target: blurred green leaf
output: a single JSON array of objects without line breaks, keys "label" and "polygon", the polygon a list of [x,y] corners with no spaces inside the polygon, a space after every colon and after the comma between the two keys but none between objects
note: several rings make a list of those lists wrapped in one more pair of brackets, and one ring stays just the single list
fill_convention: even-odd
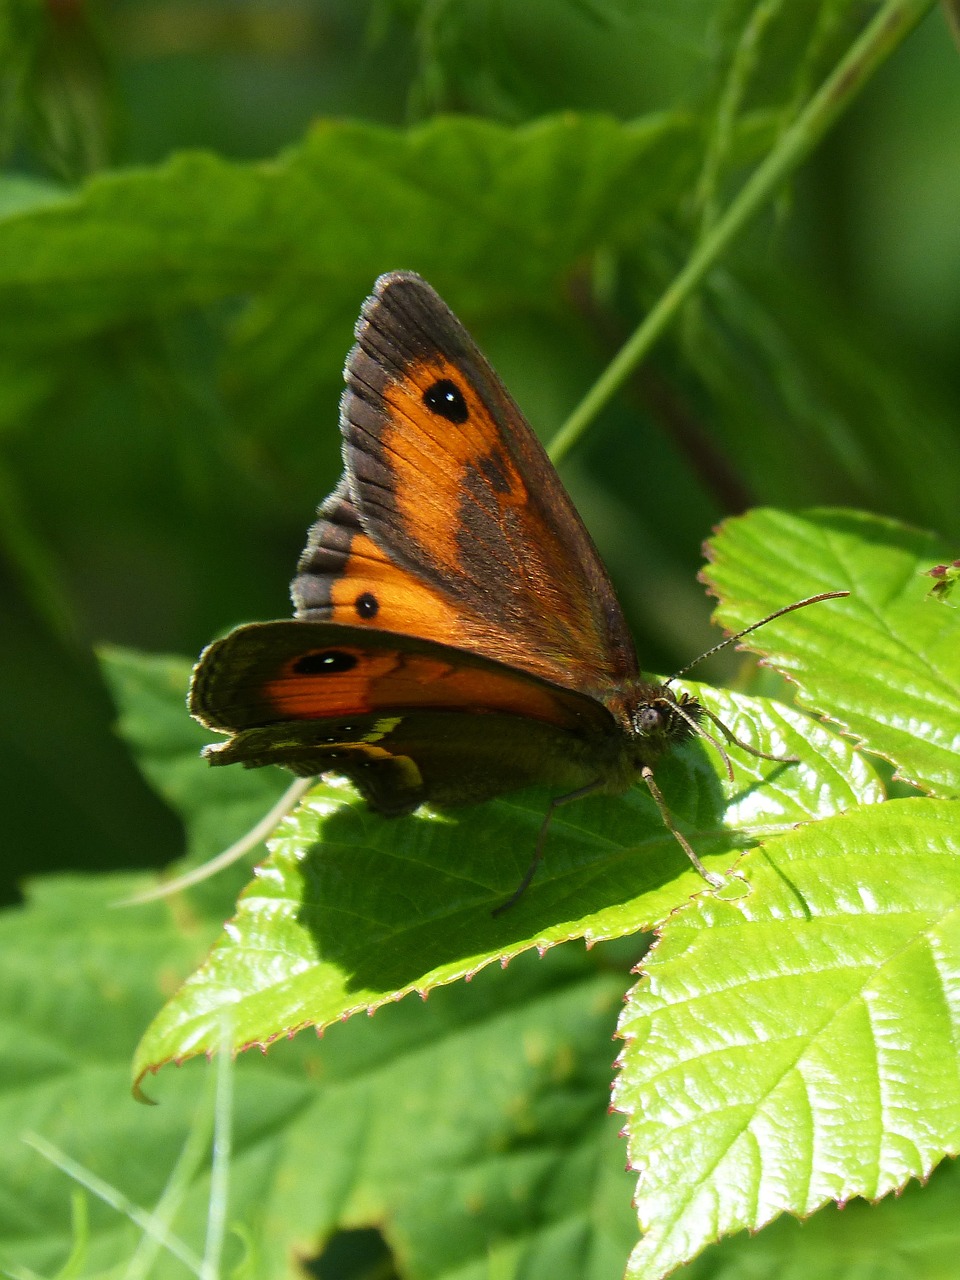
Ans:
[{"label": "blurred green leaf", "polygon": [[505,6],[494,0],[387,0],[379,7],[394,14],[399,26],[409,29],[416,44],[417,66],[409,91],[409,110],[416,116],[453,111],[483,115],[513,122],[563,109],[579,109],[585,102],[629,119],[668,98],[681,103],[697,99],[711,70],[717,5],[710,0],[689,0],[681,6],[664,6],[652,0],[530,0],[522,6]]},{"label": "blurred green leaf", "polygon": [[[405,133],[357,124],[327,122],[278,160],[262,165],[232,164],[211,155],[181,155],[157,170],[125,172],[92,180],[73,199],[0,221],[0,316],[24,366],[42,365],[64,404],[52,400],[35,424],[24,465],[30,485],[50,489],[50,470],[35,463],[56,440],[55,460],[78,457],[78,467],[57,466],[53,475],[77,506],[73,522],[82,521],[103,492],[163,530],[170,500],[193,503],[172,526],[160,550],[169,550],[202,509],[226,506],[224,486],[260,520],[267,495],[276,519],[320,499],[331,484],[339,374],[359,305],[379,271],[400,266],[419,268],[466,315],[555,310],[565,276],[601,246],[634,243],[653,219],[674,206],[697,160],[697,127],[676,115],[661,115],[625,125],[603,117],[558,117],[515,131],[481,121],[444,118]],[[64,501],[57,493],[48,527],[56,538]],[[326,409],[332,430],[318,439],[315,423]],[[114,498],[111,481],[123,461],[123,491]],[[132,549],[145,533],[134,527],[122,541]],[[97,477],[96,495],[83,492],[86,477]],[[164,482],[173,491],[166,502],[155,503]],[[210,530],[197,527],[195,536],[211,545]],[[102,526],[83,545],[106,537]]]},{"label": "blurred green leaf", "polygon": [[[62,878],[35,883],[25,908],[0,915],[0,1003],[7,1042],[0,1072],[0,1131],[4,1136],[0,1158],[0,1263],[16,1275],[28,1266],[43,1274],[53,1273],[71,1250],[71,1183],[20,1140],[26,1130],[41,1135],[140,1202],[160,1194],[200,1099],[196,1072],[171,1089],[172,1106],[150,1112],[132,1100],[126,1063],[144,1010],[159,1002],[164,985],[201,956],[211,937],[211,923],[182,917],[177,923],[163,907],[133,915],[110,910],[110,902],[130,886],[124,878]],[[90,1201],[85,1275],[114,1264],[132,1251],[135,1233],[102,1204]],[[183,1214],[193,1229],[204,1220],[205,1192],[201,1181]]]},{"label": "blurred green leaf", "polygon": [[0,174],[0,219],[57,204],[67,198],[69,192],[49,181],[15,173]]},{"label": "blurred green leaf", "polygon": [[[236,1067],[226,1270],[238,1264],[243,1235],[261,1280],[292,1280],[296,1259],[312,1257],[337,1226],[378,1225],[405,1268],[442,1276],[488,1266],[489,1258],[554,1257],[557,1277],[617,1280],[636,1233],[616,1121],[607,1115],[610,1039],[626,983],[626,960],[595,954],[570,949],[519,960],[509,973],[490,972],[459,992],[437,992],[428,1005],[411,1002],[330,1032],[322,1046],[312,1038],[276,1047],[268,1060],[248,1054]],[[8,1040],[0,1073],[0,1264],[13,1274],[53,1274],[71,1252],[71,1182],[18,1138],[27,1129],[38,1134],[146,1209],[157,1203],[191,1130],[209,1127],[209,1097],[199,1065],[165,1076],[158,1086],[159,1107],[142,1107],[129,1092],[129,1054],[145,1011],[162,1000],[162,990],[197,960],[211,939],[211,919],[164,903],[126,913],[109,906],[132,887],[129,877],[94,882],[65,878],[37,884],[24,910],[0,917],[0,1008]],[[84,1274],[124,1274],[138,1244],[138,1231],[112,1209],[90,1198]],[[202,1151],[173,1207],[172,1230],[201,1253],[207,1216],[209,1154]],[[150,1275],[162,1280],[183,1280],[183,1266],[162,1251]]]},{"label": "blurred green leaf", "polygon": [[923,523],[960,537],[956,494],[960,485],[960,459],[955,448],[957,421],[954,397],[927,376],[912,373],[853,312],[795,271],[771,272],[761,280],[749,265],[741,276],[727,269],[715,273],[702,299],[688,311],[678,346],[683,378],[695,372],[699,395],[707,395],[711,425],[724,455],[765,504],[793,506],[829,502],[875,507],[884,514]]},{"label": "blurred green leaf", "polygon": [[723,198],[729,199],[736,181],[743,182],[743,168],[771,148],[845,48],[863,17],[864,7],[856,0],[814,0],[794,4],[776,0],[727,0],[715,20],[720,51],[716,59],[719,84],[712,107],[711,128],[695,197],[702,233],[716,221]]},{"label": "blurred green leaf", "polygon": [[599,245],[634,241],[644,222],[676,202],[694,162],[698,130],[690,120],[663,114],[623,125],[602,116],[547,118],[516,132],[481,120],[442,118],[405,133],[353,123],[327,122],[314,128],[305,143],[270,164],[233,164],[208,154],[182,154],[156,170],[118,173],[92,179],[74,198],[55,206],[9,216],[0,225],[0,316],[17,317],[11,337],[20,346],[79,337],[132,318],[255,290],[310,291],[319,312],[329,315],[348,304],[352,314],[378,272],[401,265],[421,270],[457,306],[469,297],[463,283],[480,272],[473,296],[537,297],[556,287],[558,275]]},{"label": "blurred green leaf", "polygon": [[631,1277],[660,1277],[724,1233],[759,1228],[783,1210],[805,1216],[830,1199],[876,1198],[898,1189],[910,1178],[924,1179],[944,1156],[960,1150],[960,1090],[956,1069],[960,959],[960,804],[916,798],[861,809],[773,840],[741,865],[751,892],[732,901],[703,894],[669,918],[621,1018],[620,1033],[626,1040],[614,1104],[627,1114],[631,1162],[641,1175],[637,1202],[644,1235],[627,1271]]},{"label": "blurred green leaf", "polygon": [[[110,648],[100,651],[101,668],[119,711],[117,731],[128,744],[146,778],[169,805],[184,817],[187,838],[184,858],[171,866],[175,876],[212,858],[249,831],[279,798],[290,779],[279,769],[263,769],[252,773],[238,770],[211,770],[199,755],[210,733],[190,718],[185,707],[191,664],[181,659]],[[228,915],[237,893],[249,878],[249,872],[239,866],[191,890],[191,906],[212,917]]]},{"label": "blurred green leaf", "polygon": [[843,1205],[827,1205],[809,1219],[799,1220],[790,1215],[781,1215],[757,1234],[744,1232],[709,1248],[684,1271],[689,1280],[837,1280],[849,1280],[852,1274],[863,1280],[953,1280],[956,1272],[956,1254],[960,1229],[956,1213],[960,1187],[960,1170],[955,1161],[944,1161],[923,1186],[911,1181],[901,1193],[872,1204],[858,1197]]}]

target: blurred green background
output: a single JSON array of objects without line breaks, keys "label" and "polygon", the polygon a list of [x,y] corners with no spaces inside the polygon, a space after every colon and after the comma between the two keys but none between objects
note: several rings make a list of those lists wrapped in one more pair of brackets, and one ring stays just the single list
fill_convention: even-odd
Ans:
[{"label": "blurred green background", "polygon": [[[545,440],[551,436],[685,258],[687,251],[876,7],[838,0],[756,5],[737,0],[529,0],[369,0],[177,3],[10,0],[0,15],[0,315],[5,336],[0,345],[0,769],[4,798],[4,896],[10,901],[18,878],[43,871],[158,865],[180,852],[180,827],[142,781],[111,731],[112,712],[92,652],[104,642],[193,655],[215,634],[240,621],[288,614],[287,586],[315,507],[338,479],[337,397],[353,320],[377,270],[423,269],[462,315]],[[648,669],[675,669],[712,643],[709,601],[696,581],[703,540],[722,517],[752,504],[852,504],[934,529],[960,543],[960,60],[946,11],[936,8],[899,49],[781,198],[739,243],[562,471],[615,579]],[[390,235],[399,184],[374,157],[424,152],[423,131],[451,112],[503,125],[503,145],[557,113],[603,113],[616,125],[666,111],[687,131],[671,158],[674,199],[633,219],[629,183],[615,219],[555,269],[530,238],[527,274],[499,261],[517,246],[507,218],[480,201],[491,180],[482,168],[435,174],[443,198],[471,209],[489,244],[468,268],[431,268],[449,231],[439,224]],[[238,233],[228,268],[157,234],[158,270],[140,295],[130,281],[138,244],[120,261],[124,237],[150,205],[153,175],[163,175],[164,200],[215,188],[210,167],[165,168],[176,152],[199,149],[284,182],[306,134],[336,154],[335,119],[390,127],[351,135],[370,165],[310,170],[309,180],[334,212],[316,234],[342,238],[342,259],[314,278],[298,273],[303,244],[271,257]],[[115,307],[94,272],[80,280],[97,200],[113,203],[95,250],[117,255]],[[265,201],[249,215],[268,233],[280,215]],[[703,676],[729,679],[738,661],[728,655]],[[590,168],[571,170],[575,196],[586,198]],[[433,174],[403,187],[412,211]],[[361,255],[350,237],[358,221],[368,237]]]}]

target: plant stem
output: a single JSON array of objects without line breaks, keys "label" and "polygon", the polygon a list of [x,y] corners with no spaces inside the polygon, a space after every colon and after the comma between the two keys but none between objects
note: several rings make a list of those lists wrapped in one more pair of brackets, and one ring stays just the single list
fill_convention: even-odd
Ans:
[{"label": "plant stem", "polygon": [[31,1147],[52,1164],[115,1210],[127,1217],[145,1232],[155,1236],[168,1251],[196,1276],[201,1276],[201,1261],[186,1244],[155,1220],[151,1214],[132,1202],[120,1191],[68,1156],[42,1136],[28,1132],[21,1135],[22,1141]]},{"label": "plant stem", "polygon": [[231,1051],[232,1029],[228,1018],[224,1016],[220,1030],[220,1046],[216,1058],[216,1067],[214,1137],[208,1212],[207,1232],[201,1280],[219,1280],[221,1273],[221,1261],[226,1233],[232,1149],[233,1111],[233,1081],[234,1065]]},{"label": "plant stem", "polygon": [[688,261],[553,438],[548,451],[555,462],[562,460],[580,439],[594,418],[616,393],[734,239],[775,192],[781,182],[802,163],[872,75],[933,6],[935,0],[888,0],[767,156],[752,173],[726,211],[694,249]]}]

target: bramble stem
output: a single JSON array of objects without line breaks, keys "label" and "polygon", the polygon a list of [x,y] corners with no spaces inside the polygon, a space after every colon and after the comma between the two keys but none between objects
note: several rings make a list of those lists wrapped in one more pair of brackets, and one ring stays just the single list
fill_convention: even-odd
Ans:
[{"label": "bramble stem", "polygon": [[554,462],[562,460],[578,442],[595,417],[621,387],[731,243],[782,183],[806,158],[876,70],[934,5],[934,0],[889,0],[858,38],[766,157],[748,178],[730,206],[696,246],[686,264],[555,435],[548,450]]}]

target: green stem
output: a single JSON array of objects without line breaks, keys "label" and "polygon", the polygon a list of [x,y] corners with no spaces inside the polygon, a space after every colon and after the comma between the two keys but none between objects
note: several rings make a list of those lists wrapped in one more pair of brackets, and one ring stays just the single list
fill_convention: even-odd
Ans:
[{"label": "green stem", "polygon": [[215,1110],[214,1138],[208,1212],[207,1233],[202,1274],[202,1280],[218,1280],[221,1274],[221,1260],[227,1230],[232,1147],[234,1063],[230,1047],[233,1041],[233,1030],[229,1018],[225,1016],[220,1025],[220,1045],[216,1061]]},{"label": "green stem", "polygon": [[548,452],[556,463],[565,457],[580,439],[592,421],[617,392],[734,239],[775,192],[781,182],[799,166],[880,65],[933,6],[936,0],[888,0],[789,128],[781,136],[773,150],[749,177],[725,213],[694,249],[688,261],[553,438]]}]

